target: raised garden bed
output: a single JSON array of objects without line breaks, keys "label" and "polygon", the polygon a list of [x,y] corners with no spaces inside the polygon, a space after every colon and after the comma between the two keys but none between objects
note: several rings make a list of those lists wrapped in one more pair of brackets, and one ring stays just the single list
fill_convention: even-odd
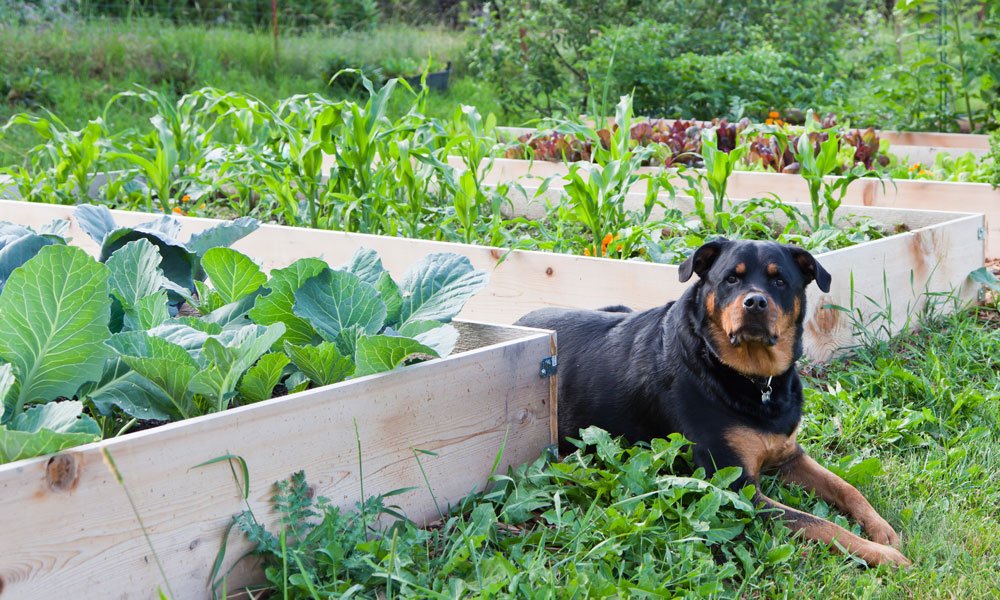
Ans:
[{"label": "raised garden bed", "polygon": [[[257,259],[266,269],[283,267],[304,256],[320,256],[334,264],[346,262],[359,245],[377,250],[389,272],[403,272],[417,255],[445,251],[467,255],[475,267],[489,271],[490,283],[467,303],[460,317],[492,323],[512,323],[531,310],[546,306],[589,308],[625,303],[636,308],[652,307],[678,297],[688,285],[678,282],[678,268],[672,265],[504,249],[481,246],[264,225],[233,247]],[[879,323],[882,335],[896,333],[907,324],[907,317],[918,313],[933,297],[927,294],[954,294],[959,303],[940,302],[945,311],[976,298],[981,288],[969,278],[969,273],[984,265],[983,216],[958,213],[853,207],[843,212],[872,217],[891,229],[901,225],[907,232],[817,256],[833,277],[833,287],[828,295],[811,286],[806,316],[804,348],[808,357],[822,362],[858,342],[850,314],[826,306],[856,307],[864,320],[892,307],[892,322]],[[70,213],[72,208],[0,201],[0,210],[8,219],[37,226]],[[133,224],[149,220],[149,214],[116,212],[116,220]],[[211,225],[213,220],[182,218],[185,227],[194,230]],[[689,200],[679,197],[675,207],[691,212]]]},{"label": "raised garden bed", "polygon": [[[988,229],[986,254],[991,257],[1000,256],[1000,190],[984,183],[968,183],[919,180],[881,180],[870,178],[862,178],[850,184],[843,200],[845,207],[873,207],[915,210],[957,211],[984,214]],[[728,179],[728,193],[733,198],[765,197],[773,194],[787,202],[810,202],[808,183],[801,176],[775,173],[734,171]],[[569,171],[569,165],[562,163],[497,158],[484,178],[484,182],[491,185],[516,181],[527,187],[536,186],[546,178],[554,177],[549,186],[555,190],[562,187],[562,179]],[[539,217],[541,208],[529,209],[526,197],[514,195],[516,211],[534,217]],[[626,208],[639,209],[642,205],[641,194],[646,186],[641,181],[634,187],[636,202]],[[655,167],[643,167],[640,172],[655,172]],[[828,177],[827,181],[834,181],[835,177]]]},{"label": "raised garden bed", "polygon": [[984,153],[989,151],[989,136],[980,134],[925,132],[916,132],[885,130],[879,130],[880,135],[894,146],[935,148],[947,151],[971,151],[975,153]]},{"label": "raised garden bed", "polygon": [[[232,516],[248,506],[274,526],[276,515],[270,511],[273,483],[304,467],[317,493],[350,510],[363,497],[405,489],[391,501],[419,524],[438,518],[439,510],[485,484],[492,471],[535,459],[555,438],[555,379],[540,377],[540,364],[555,352],[553,335],[529,329],[454,322],[459,334],[455,352],[449,357],[316,388],[65,450],[55,455],[0,464],[0,488],[8,517],[0,547],[0,591],[4,598],[154,596],[157,586],[175,598],[209,598],[214,559],[227,538],[229,547],[223,573],[251,546],[240,535],[226,536]],[[4,202],[0,212],[5,220],[32,226],[71,216],[72,208]],[[226,580],[230,590],[257,578],[252,564],[242,564]],[[99,249],[74,220],[69,234],[79,246],[95,255]],[[185,219],[185,233],[202,232],[218,222]],[[118,213],[119,224],[149,222],[151,214]],[[240,456],[249,470],[247,482],[237,461],[210,462],[225,455]],[[243,246],[262,248],[267,236]]]},{"label": "raised garden bed", "polygon": [[[990,151],[989,136],[981,134],[934,132],[921,132],[886,130],[877,129],[876,132],[880,138],[888,141],[891,146],[890,150],[901,156],[915,156],[911,152],[931,157],[938,152],[943,151],[951,153],[972,152],[977,155],[983,155]],[[506,127],[501,130],[517,136],[527,133],[533,133],[535,129],[516,127]],[[588,120],[584,116],[584,120],[593,124],[593,120]],[[667,122],[673,122],[673,119],[666,119]]]}]

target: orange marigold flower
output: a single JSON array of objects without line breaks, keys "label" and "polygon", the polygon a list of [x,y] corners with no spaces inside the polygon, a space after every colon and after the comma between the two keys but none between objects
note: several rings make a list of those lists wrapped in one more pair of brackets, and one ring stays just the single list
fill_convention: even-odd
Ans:
[{"label": "orange marigold flower", "polygon": [[765,120],[765,124],[768,125],[772,125],[774,124],[774,120],[771,118],[769,118]]},{"label": "orange marigold flower", "polygon": [[590,248],[584,248],[584,256],[591,256]]},{"label": "orange marigold flower", "polygon": [[909,167],[909,172],[913,172],[918,170],[921,169],[921,163],[915,163]]},{"label": "orange marigold flower", "polygon": [[174,207],[172,210],[172,212],[176,214],[183,215],[183,212],[181,208],[179,207]]},{"label": "orange marigold flower", "polygon": [[186,194],[182,196],[181,201],[182,203],[186,203],[190,201],[190,196]]},{"label": "orange marigold flower", "polygon": [[772,110],[768,114],[769,118],[773,119],[777,119],[780,117],[780,113]]},{"label": "orange marigold flower", "polygon": [[614,241],[620,237],[619,235],[613,235],[609,233],[604,236],[601,246],[601,251],[602,255],[606,254],[608,246]]}]

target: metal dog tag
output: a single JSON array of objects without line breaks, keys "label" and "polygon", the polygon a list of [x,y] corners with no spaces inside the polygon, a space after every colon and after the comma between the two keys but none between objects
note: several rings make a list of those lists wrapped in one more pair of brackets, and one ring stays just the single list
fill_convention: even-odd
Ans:
[{"label": "metal dog tag", "polygon": [[761,396],[761,403],[766,404],[771,400],[772,390],[771,383],[773,376],[768,378],[766,386],[762,391]]}]

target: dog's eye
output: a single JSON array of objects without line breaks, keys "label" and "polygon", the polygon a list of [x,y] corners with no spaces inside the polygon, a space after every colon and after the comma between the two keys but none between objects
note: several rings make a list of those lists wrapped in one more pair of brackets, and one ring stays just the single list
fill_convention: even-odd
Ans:
[{"label": "dog's eye", "polygon": [[738,276],[732,275],[731,275],[726,278],[727,283],[732,284],[736,284],[739,280]]},{"label": "dog's eye", "polygon": [[777,278],[773,280],[774,284],[778,287],[782,287],[784,286],[786,282],[782,279],[781,278]]}]

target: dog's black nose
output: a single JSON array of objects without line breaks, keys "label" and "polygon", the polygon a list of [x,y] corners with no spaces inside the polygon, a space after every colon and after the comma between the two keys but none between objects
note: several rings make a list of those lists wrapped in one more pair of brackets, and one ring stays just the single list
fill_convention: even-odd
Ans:
[{"label": "dog's black nose", "polygon": [[751,313],[760,313],[766,311],[768,304],[768,300],[763,294],[751,294],[746,296],[743,303],[746,310]]}]

